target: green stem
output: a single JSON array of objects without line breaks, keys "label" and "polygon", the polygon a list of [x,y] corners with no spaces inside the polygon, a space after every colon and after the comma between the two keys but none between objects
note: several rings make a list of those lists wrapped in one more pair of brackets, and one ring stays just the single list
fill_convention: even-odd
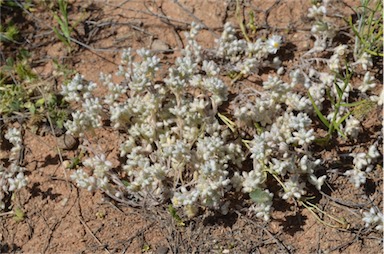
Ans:
[{"label": "green stem", "polygon": [[246,29],[244,25],[241,17],[240,16],[240,4],[239,0],[236,0],[236,14],[238,21],[241,30],[243,35],[247,42],[250,42],[251,41],[247,34]]}]

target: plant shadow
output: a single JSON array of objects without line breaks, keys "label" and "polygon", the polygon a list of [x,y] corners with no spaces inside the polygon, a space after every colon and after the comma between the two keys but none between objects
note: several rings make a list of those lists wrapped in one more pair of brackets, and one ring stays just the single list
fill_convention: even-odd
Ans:
[{"label": "plant shadow", "polygon": [[61,194],[59,194],[53,193],[53,188],[49,187],[46,191],[42,191],[40,187],[40,183],[34,183],[32,187],[30,189],[31,194],[31,198],[39,196],[43,197],[41,198],[44,199],[49,199],[53,201],[57,199],[57,198],[61,196]]},{"label": "plant shadow", "polygon": [[203,219],[203,225],[206,226],[213,226],[218,225],[226,227],[232,227],[236,222],[238,218],[238,215],[235,213],[229,213],[225,215],[219,213],[215,213]]},{"label": "plant shadow", "polygon": [[0,243],[0,253],[19,253],[21,251],[21,247],[13,243],[12,244],[4,243],[5,244]]},{"label": "plant shadow", "polygon": [[49,155],[45,157],[43,165],[40,167],[45,167],[51,165],[56,165],[60,164],[60,158],[58,154],[57,154],[53,157],[50,155]]},{"label": "plant shadow", "polygon": [[282,227],[283,225],[283,231],[286,232],[292,236],[296,233],[300,231],[304,231],[303,226],[304,226],[307,219],[307,216],[304,215],[300,213],[298,213],[295,215],[286,216],[282,222],[281,223]]}]

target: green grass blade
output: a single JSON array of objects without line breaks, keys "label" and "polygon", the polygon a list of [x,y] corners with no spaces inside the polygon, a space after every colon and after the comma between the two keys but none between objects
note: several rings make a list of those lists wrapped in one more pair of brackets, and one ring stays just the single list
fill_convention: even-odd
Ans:
[{"label": "green grass blade", "polygon": [[339,121],[338,121],[333,124],[335,129],[336,129],[343,138],[347,138],[345,134],[341,131],[340,126],[351,114],[351,112],[346,113]]},{"label": "green grass blade", "polygon": [[341,101],[343,94],[343,92],[339,85],[335,82],[334,83],[334,84],[336,88],[338,97]]},{"label": "green grass blade", "polygon": [[324,125],[328,128],[330,127],[330,123],[329,122],[323,114],[322,114],[317,106],[314,101],[312,96],[311,95],[309,91],[308,90],[308,95],[310,99],[316,113],[319,118]]},{"label": "green grass blade", "polygon": [[355,107],[363,104],[367,101],[365,100],[361,100],[363,101],[359,101],[351,103],[340,103],[340,106],[345,107]]}]

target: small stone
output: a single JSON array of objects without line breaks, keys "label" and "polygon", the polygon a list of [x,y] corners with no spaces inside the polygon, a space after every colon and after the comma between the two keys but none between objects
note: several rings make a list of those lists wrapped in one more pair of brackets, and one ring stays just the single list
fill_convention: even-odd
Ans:
[{"label": "small stone", "polygon": [[164,42],[160,40],[156,39],[152,42],[151,47],[151,49],[155,51],[161,51],[159,52],[169,53],[171,50],[170,46]]},{"label": "small stone", "polygon": [[169,248],[164,246],[159,246],[161,247],[157,248],[155,253],[158,254],[167,254],[169,252]]},{"label": "small stone", "polygon": [[70,164],[71,166],[71,161],[67,160],[64,160],[62,163],[63,168],[65,169],[69,168]]},{"label": "small stone", "polygon": [[64,207],[66,206],[69,200],[68,198],[64,198],[60,201],[60,205]]},{"label": "small stone", "polygon": [[59,149],[69,150],[73,150],[77,148],[78,144],[78,140],[74,137],[71,135],[65,134],[61,136],[59,136],[57,141]]}]

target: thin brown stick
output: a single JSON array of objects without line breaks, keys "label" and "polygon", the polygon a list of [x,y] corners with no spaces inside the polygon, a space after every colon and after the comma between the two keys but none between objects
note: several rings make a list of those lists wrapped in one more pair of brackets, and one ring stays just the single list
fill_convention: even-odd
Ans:
[{"label": "thin brown stick", "polygon": [[104,251],[110,254],[111,253],[104,244],[101,243],[101,242],[92,231],[87,224],[83,221],[79,215],[78,214],[78,218],[81,223],[85,228],[88,232],[94,239],[99,245],[99,246],[103,246]]},{"label": "thin brown stick", "polygon": [[256,227],[261,229],[270,236],[279,247],[282,251],[285,251],[285,253],[291,253],[291,251],[278,239],[267,229],[264,227],[257,224],[253,221],[240,213],[241,212],[236,211],[239,217],[242,217]]}]

